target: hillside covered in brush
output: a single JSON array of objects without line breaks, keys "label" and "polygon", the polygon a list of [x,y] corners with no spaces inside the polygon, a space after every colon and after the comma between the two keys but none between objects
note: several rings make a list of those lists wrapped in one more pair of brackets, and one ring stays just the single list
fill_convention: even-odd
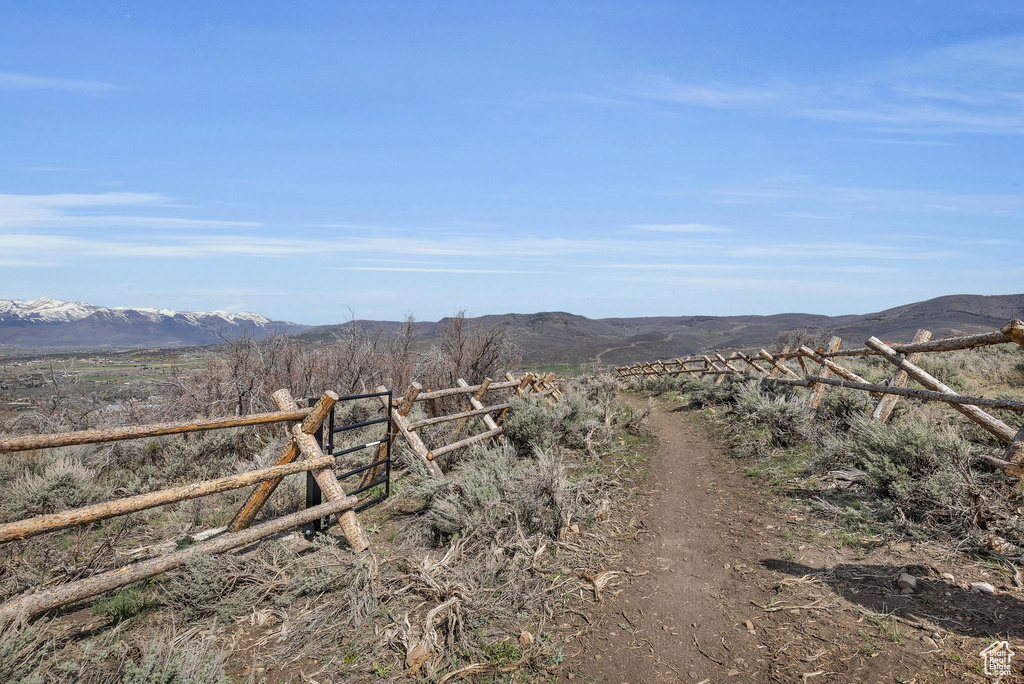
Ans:
[{"label": "hillside covered in brush", "polygon": [[[490,315],[467,320],[486,329],[498,326],[509,327],[515,331],[527,363],[581,363],[597,361],[608,364],[625,364],[637,361],[686,355],[714,349],[770,346],[781,333],[804,330],[811,334],[829,333],[848,339],[861,341],[871,335],[894,340],[910,340],[918,328],[928,328],[936,338],[987,331],[998,327],[1011,318],[1024,316],[1024,295],[950,295],[868,314],[832,316],[801,313],[783,313],[771,315],[717,316],[698,315],[594,319],[563,312]],[[314,327],[298,335],[302,339],[324,339],[343,333],[352,323]],[[437,322],[415,322],[417,340],[428,343],[447,319]],[[390,330],[403,324],[383,321],[356,321],[363,327]]]}]

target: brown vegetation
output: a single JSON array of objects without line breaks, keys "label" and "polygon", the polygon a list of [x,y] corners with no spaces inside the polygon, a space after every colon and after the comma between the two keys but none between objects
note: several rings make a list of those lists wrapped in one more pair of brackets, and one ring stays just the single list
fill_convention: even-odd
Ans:
[{"label": "brown vegetation", "polygon": [[[511,398],[503,425],[511,443],[503,447],[478,444],[446,458],[444,476],[429,478],[401,440],[395,454],[401,466],[390,502],[361,516],[373,542],[371,553],[356,557],[331,533],[309,543],[290,537],[233,555],[171,554],[185,562],[167,576],[132,584],[54,618],[8,628],[0,654],[1,680],[182,682],[243,680],[298,681],[305,675],[335,679],[398,678],[408,671],[442,679],[472,672],[554,671],[562,658],[556,617],[591,590],[582,575],[602,567],[601,539],[619,533],[622,523],[612,519],[610,502],[623,479],[636,473],[635,439],[622,431],[636,423],[617,399],[617,384],[607,380],[581,380],[552,407],[541,394]],[[300,393],[314,385],[318,372],[344,391],[359,391],[396,379],[495,376],[515,360],[513,341],[492,331],[482,334],[457,315],[439,347],[420,357],[403,340],[362,332],[326,345],[302,346],[280,339],[234,341],[195,369],[175,372],[160,385],[167,393],[150,407],[133,404],[129,413],[164,418],[267,410],[268,392],[278,382]],[[266,467],[284,446],[272,428],[254,426],[214,432],[126,441],[0,456],[0,516],[8,521]],[[234,490],[0,545],[0,598],[11,599],[34,587],[60,587],[170,546],[189,547],[198,531],[226,524],[245,492]],[[264,518],[271,519],[301,508],[301,487],[287,478],[267,506]],[[130,414],[121,409],[79,420],[74,412],[54,412],[52,430],[99,426]],[[450,437],[453,422],[423,426],[439,441]],[[466,416],[462,429],[471,435],[484,428],[482,414]],[[409,412],[410,421],[428,420],[426,400]],[[27,422],[7,415],[8,432],[24,431]],[[466,401],[464,394],[445,398],[454,404]]]}]

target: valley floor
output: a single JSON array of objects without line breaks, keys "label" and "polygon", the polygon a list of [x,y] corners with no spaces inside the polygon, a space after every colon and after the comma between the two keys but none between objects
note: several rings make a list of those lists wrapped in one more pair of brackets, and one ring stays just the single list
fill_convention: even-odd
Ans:
[{"label": "valley floor", "polygon": [[[717,445],[700,413],[665,407],[656,409],[650,418],[657,440],[646,489],[636,514],[646,532],[620,549],[622,564],[603,592],[604,601],[589,619],[578,618],[580,636],[559,681],[623,683],[799,682],[803,684],[850,682],[988,682],[980,652],[995,640],[1008,639],[1012,648],[1024,646],[1024,595],[1005,568],[974,561],[946,548],[902,542],[842,538],[798,499],[780,497],[743,472],[744,462],[733,458]],[[895,580],[904,571],[918,579],[917,594],[901,595]],[[989,582],[997,589],[994,597],[972,593],[966,588],[975,581]],[[1003,681],[1024,681],[1024,654]]]}]

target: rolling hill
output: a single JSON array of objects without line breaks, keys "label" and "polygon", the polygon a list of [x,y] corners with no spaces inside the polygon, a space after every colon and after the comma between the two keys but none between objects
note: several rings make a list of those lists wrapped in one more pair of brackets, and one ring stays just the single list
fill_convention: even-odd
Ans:
[{"label": "rolling hill", "polygon": [[[856,346],[872,335],[895,341],[910,340],[918,328],[928,328],[936,338],[993,330],[1013,317],[1024,317],[1024,294],[1010,295],[951,295],[862,315],[827,316],[814,314],[788,313],[760,316],[676,316],[591,319],[566,312],[490,315],[470,319],[473,324],[485,327],[506,326],[515,333],[524,352],[524,360],[532,364],[601,362],[607,364],[626,364],[640,360],[681,356],[714,349],[771,346],[782,332],[804,329],[812,333],[838,335]],[[342,333],[351,323],[313,327],[297,336],[302,339],[318,340]],[[448,319],[437,322],[415,323],[416,335],[421,344],[429,342]],[[356,321],[357,326],[393,330],[402,324],[383,321]]]},{"label": "rolling hill", "polygon": [[[489,315],[468,319],[473,326],[508,328],[517,338],[528,364],[584,363],[624,364],[646,359],[667,358],[718,349],[772,346],[783,331],[805,330],[812,334],[836,334],[852,345],[859,345],[871,335],[894,341],[910,340],[918,328],[928,328],[936,338],[993,330],[1011,318],[1024,317],[1024,295],[950,295],[867,314],[835,316],[800,313],[734,316],[672,316],[593,319],[565,312]],[[345,333],[352,324],[394,333],[404,324],[393,321],[358,321],[337,325],[309,327],[283,321],[274,321],[254,313],[199,312],[99,307],[84,303],[42,298],[30,301],[0,300],[0,345],[24,348],[169,347],[216,344],[241,334],[259,338],[277,334],[294,334],[296,339],[316,343]],[[427,347],[450,319],[414,323],[418,347]]]}]

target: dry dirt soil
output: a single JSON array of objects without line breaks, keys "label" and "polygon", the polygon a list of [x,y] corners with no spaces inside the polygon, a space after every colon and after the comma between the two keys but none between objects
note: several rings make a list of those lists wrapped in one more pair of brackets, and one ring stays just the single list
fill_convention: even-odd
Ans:
[{"label": "dry dirt soil", "polygon": [[[1005,683],[1024,681],[1024,595],[1005,568],[939,546],[880,540],[864,545],[829,533],[830,522],[815,516],[803,502],[771,493],[764,481],[744,475],[744,463],[731,457],[715,441],[702,414],[667,407],[656,409],[650,420],[657,442],[646,491],[637,514],[646,532],[633,542],[623,542],[621,574],[603,592],[603,600],[586,623],[579,617],[580,635],[558,680],[562,682],[652,683],[789,682],[828,684],[835,682],[989,682],[979,652],[997,639],[1006,639],[1019,654]],[[895,580],[902,570],[918,579],[917,593],[902,595]],[[997,591],[993,597],[973,593],[966,588],[974,581],[990,582]]]}]

